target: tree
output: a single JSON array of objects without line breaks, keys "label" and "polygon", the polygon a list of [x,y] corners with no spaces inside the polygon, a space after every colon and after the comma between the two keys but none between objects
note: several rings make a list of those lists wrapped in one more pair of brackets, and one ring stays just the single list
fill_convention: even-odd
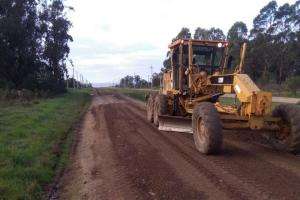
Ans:
[{"label": "tree", "polygon": [[37,72],[40,64],[38,56],[40,36],[37,30],[38,17],[37,14],[37,2],[34,0],[21,1],[13,0],[1,0],[0,3],[0,78],[5,81],[10,87],[20,89],[24,87],[27,88],[32,88],[32,86],[36,81]]},{"label": "tree", "polygon": [[214,27],[208,30],[204,29],[200,27],[198,27],[195,31],[194,35],[194,39],[205,40],[225,40],[226,38],[222,30],[218,28],[214,28]]},{"label": "tree", "polygon": [[230,55],[234,58],[233,61],[233,66],[235,66],[237,65],[239,61],[237,58],[239,58],[240,54],[240,50],[241,46],[242,43],[247,42],[247,36],[248,30],[246,24],[242,22],[237,22],[232,25],[228,32],[227,39],[230,43],[229,51],[229,55]]},{"label": "tree", "polygon": [[270,73],[269,72],[271,69],[273,65],[272,66],[272,61],[274,54],[273,44],[269,43],[267,37],[263,35],[259,35],[253,40],[249,41],[247,54],[246,59],[246,73],[250,74],[252,78],[256,81],[260,79],[265,82],[268,82],[271,77],[272,77]]},{"label": "tree", "polygon": [[[263,75],[259,76],[266,82],[269,78],[267,72],[272,69],[273,63],[272,56],[273,44],[271,43],[272,39],[271,33],[274,33],[273,27],[276,14],[277,10],[277,5],[276,1],[270,1],[266,6],[261,9],[259,14],[253,21],[253,28],[250,33],[250,38],[252,39],[250,47],[252,47],[249,52],[249,60],[251,60],[253,66],[255,66],[257,72]],[[255,61],[255,56],[257,58]]]},{"label": "tree", "polygon": [[[298,0],[293,4],[283,4],[282,6],[278,6],[276,1],[270,1],[267,5],[263,7],[253,21],[253,26],[248,36],[248,30],[245,23],[238,21],[230,28],[227,35],[227,39],[230,43],[229,54],[234,57],[233,64],[236,65],[239,63],[240,49],[242,43],[247,42],[248,45],[245,62],[245,70],[255,81],[259,81],[264,84],[271,82],[275,82],[278,84],[282,84],[292,76],[300,76],[300,0]],[[206,40],[226,40],[222,30],[217,28],[203,29],[205,28],[197,27],[193,36],[195,39]],[[190,34],[189,29],[183,28],[176,38],[190,38]],[[171,62],[170,57],[168,54],[163,64],[164,69],[171,69]]]},{"label": "tree", "polygon": [[139,88],[140,86],[141,77],[139,75],[135,75],[134,78],[134,86],[135,88]]},{"label": "tree", "polygon": [[64,81],[64,74],[67,73],[66,64],[66,60],[68,57],[70,50],[68,45],[69,41],[73,41],[72,37],[68,33],[71,26],[71,22],[66,18],[65,8],[62,0],[53,0],[52,4],[44,10],[46,18],[46,22],[49,23],[45,32],[46,36],[44,58],[47,62],[49,66],[52,75],[50,78],[52,82],[54,87],[58,90],[63,87]]},{"label": "tree", "polygon": [[194,35],[194,39],[203,40],[208,40],[209,38],[209,31],[200,27],[198,27],[195,31]]},{"label": "tree", "polygon": [[181,29],[181,30],[177,35],[172,41],[174,41],[178,39],[191,39],[191,34],[189,29],[184,27],[184,28]]},{"label": "tree", "polygon": [[227,39],[228,41],[233,42],[242,42],[246,40],[247,40],[248,29],[247,28],[246,24],[243,22],[235,22],[229,30],[228,32]]},{"label": "tree", "polygon": [[271,1],[262,9],[257,17],[253,21],[254,25],[251,31],[250,44],[251,49],[249,51],[248,61],[256,65],[256,69],[261,72],[261,76],[263,80],[269,80],[269,78],[275,79],[275,80],[279,85],[286,80],[289,75],[295,73],[297,64],[297,52],[295,48],[299,42],[297,39],[297,34],[299,31],[299,27],[297,24],[299,17],[299,1],[292,5],[286,4],[283,5],[278,8],[276,1]]},{"label": "tree", "polygon": [[120,83],[121,87],[124,87],[133,88],[134,84],[134,77],[129,75],[125,76],[125,77],[121,79],[121,85]]},{"label": "tree", "polygon": [[298,0],[291,6],[292,8],[291,20],[295,23],[294,24],[293,29],[298,30],[299,33],[300,25],[300,0]]},{"label": "tree", "polygon": [[138,75],[132,76],[128,75],[126,76],[120,80],[120,82],[118,86],[118,87],[127,88],[145,88],[149,87],[149,83],[147,81],[143,79]]},{"label": "tree", "polygon": [[293,93],[295,95],[297,94],[297,90],[299,90],[300,88],[300,76],[296,76],[289,78],[286,83],[286,85],[287,89]]},{"label": "tree", "polygon": [[140,88],[145,88],[149,87],[149,84],[146,80],[142,79],[140,81]]},{"label": "tree", "polygon": [[272,31],[273,33],[273,25],[278,6],[276,1],[270,1],[266,6],[261,9],[259,14],[253,21],[253,28],[251,32],[251,37],[256,37],[258,33],[259,34],[267,34],[269,35]]},{"label": "tree", "polygon": [[65,14],[65,8],[62,0],[54,0],[48,5],[49,0],[0,0],[0,79],[4,81],[3,87],[7,87],[16,89],[45,90],[49,90],[57,92],[64,91],[65,85],[64,76],[67,72],[65,64],[70,50],[68,45],[72,38],[68,33],[71,24]]},{"label": "tree", "polygon": [[163,74],[159,73],[154,73],[152,76],[152,86],[155,87],[159,87],[160,86],[160,82],[161,76]]},{"label": "tree", "polygon": [[208,31],[209,35],[208,40],[221,40],[221,41],[226,39],[226,37],[221,29],[217,28],[213,28],[215,27],[212,28]]}]

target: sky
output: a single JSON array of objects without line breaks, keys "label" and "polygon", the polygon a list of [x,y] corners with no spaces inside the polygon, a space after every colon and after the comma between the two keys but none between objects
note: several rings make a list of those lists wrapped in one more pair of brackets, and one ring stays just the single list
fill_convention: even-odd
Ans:
[{"label": "sky", "polygon": [[[72,22],[73,26],[70,31],[71,35],[73,36],[74,42],[70,44],[71,49],[70,58],[73,62],[76,70],[92,83],[115,83],[126,75],[141,75],[143,79],[147,79],[151,73],[150,67],[153,66],[153,72],[159,72],[167,52],[170,41],[175,37],[182,27],[187,27],[191,29],[192,34],[197,27],[208,28],[214,27],[221,28],[226,35],[230,27],[237,21],[244,21],[251,30],[253,18],[257,16],[261,8],[267,4],[270,0],[163,0],[67,0],[66,5],[74,7],[75,11],[69,12],[68,16]],[[286,3],[294,3],[296,0],[276,0],[279,5]]]}]

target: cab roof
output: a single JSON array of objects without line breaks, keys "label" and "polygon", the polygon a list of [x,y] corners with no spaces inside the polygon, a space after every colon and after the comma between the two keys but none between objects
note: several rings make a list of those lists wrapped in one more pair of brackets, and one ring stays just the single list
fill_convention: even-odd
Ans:
[{"label": "cab roof", "polygon": [[172,49],[176,48],[177,47],[181,44],[186,45],[188,45],[189,42],[192,42],[193,45],[197,45],[212,46],[217,46],[220,42],[222,45],[223,46],[228,46],[228,42],[226,41],[209,40],[204,40],[188,39],[178,39],[176,40],[169,45],[169,48]]}]

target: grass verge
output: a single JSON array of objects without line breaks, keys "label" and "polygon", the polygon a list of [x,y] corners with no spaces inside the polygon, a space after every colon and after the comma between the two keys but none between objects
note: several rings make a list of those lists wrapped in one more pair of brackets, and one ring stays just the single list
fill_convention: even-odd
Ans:
[{"label": "grass verge", "polygon": [[63,167],[67,162],[68,158],[67,153],[72,140],[70,128],[80,117],[82,113],[86,110],[91,98],[90,94],[91,90],[80,90],[69,92],[60,96],[50,99],[42,99],[28,105],[16,104],[10,105],[1,101],[0,108],[0,199],[40,199],[44,197],[46,186],[50,184],[55,176],[56,170]]}]

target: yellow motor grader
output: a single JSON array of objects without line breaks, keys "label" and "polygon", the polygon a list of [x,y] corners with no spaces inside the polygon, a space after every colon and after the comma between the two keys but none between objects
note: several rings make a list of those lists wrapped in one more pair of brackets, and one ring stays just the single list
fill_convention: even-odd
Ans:
[{"label": "yellow motor grader", "polygon": [[[242,74],[246,49],[246,44],[242,44],[239,64],[234,68],[231,67],[233,58],[228,55],[229,49],[229,43],[225,41],[211,41],[178,39],[169,46],[170,51],[171,69],[165,71],[161,81],[161,87],[159,93],[149,95],[147,102],[147,119],[164,131],[189,132],[193,134],[196,147],[202,154],[212,154],[217,153],[221,150],[223,138],[222,129],[246,129],[257,130],[258,133],[268,133],[269,140],[277,147],[295,153],[300,152],[300,110],[297,106],[283,104],[278,106],[272,111],[272,94],[269,92],[261,91],[247,74]],[[224,95],[231,95],[235,97],[235,102],[230,105],[221,103],[220,98]]]}]

